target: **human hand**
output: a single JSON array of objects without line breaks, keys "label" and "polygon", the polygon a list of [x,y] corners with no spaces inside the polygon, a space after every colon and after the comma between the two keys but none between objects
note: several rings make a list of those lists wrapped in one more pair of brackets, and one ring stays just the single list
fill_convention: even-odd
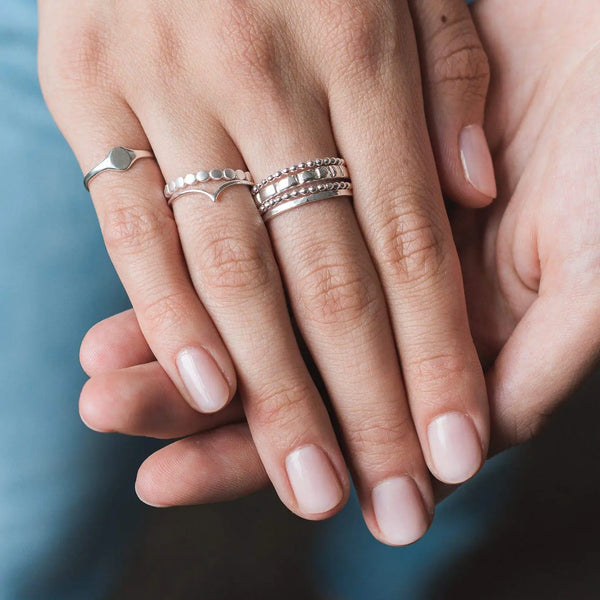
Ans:
[{"label": "human hand", "polygon": [[[315,7],[298,2],[140,3],[40,3],[40,68],[42,85],[52,111],[86,171],[112,146],[152,147],[159,162],[143,161],[127,174],[104,173],[90,185],[108,249],[130,297],[151,352],[187,403],[210,413],[234,396],[234,366],[244,410],[263,464],[285,505],[306,518],[322,518],[340,509],[348,492],[347,470],[326,411],[299,353],[287,311],[279,269],[297,322],[325,382],[340,426],[367,522],[377,537],[395,543],[412,541],[426,529],[433,505],[427,466],[442,480],[459,483],[479,469],[488,446],[487,407],[483,377],[468,330],[459,265],[439,190],[422,105],[420,75],[411,17],[406,2],[328,2]],[[425,79],[439,115],[432,122],[432,136],[446,188],[468,205],[484,205],[495,192],[483,137],[477,134],[487,83],[486,62],[461,0],[413,4],[424,46]],[[319,203],[272,221],[268,234],[245,189],[233,189],[214,206],[183,197],[174,204],[174,219],[161,196],[162,181],[202,166],[248,167],[259,178],[293,161],[336,154],[339,147],[354,178],[354,208],[345,200]],[[406,515],[387,518],[402,504]],[[187,412],[192,424],[202,418]]]},{"label": "human hand", "polygon": [[600,352],[600,121],[600,17],[595,0],[567,4],[558,0],[514,1],[486,0],[475,3],[474,16],[492,65],[492,82],[486,115],[486,130],[492,147],[499,185],[499,196],[494,205],[478,213],[456,207],[451,217],[463,270],[471,327],[486,373],[491,412],[492,452],[527,441],[539,430],[558,403],[566,397],[598,360]]},{"label": "human hand", "polygon": [[[599,346],[598,271],[600,246],[598,209],[600,133],[597,122],[600,51],[596,37],[600,27],[592,1],[568,7],[559,1],[530,3],[479,0],[474,15],[492,61],[493,74],[487,121],[499,175],[500,200],[485,213],[454,208],[453,222],[465,276],[471,324],[482,359],[489,366],[488,383],[492,404],[492,434],[496,451],[528,439],[597,359]],[[84,347],[85,365],[98,382],[105,382],[104,395],[100,386],[82,397],[82,412],[97,428],[138,435],[175,436],[194,434],[155,453],[143,465],[137,478],[142,497],[167,505],[199,503],[237,497],[266,484],[267,480],[245,424],[235,424],[198,434],[203,428],[217,427],[217,422],[193,422],[192,415],[175,414],[184,403],[173,388],[163,389],[153,381],[167,381],[157,366],[149,363],[153,358],[136,324],[133,311],[101,323],[92,330]],[[148,424],[155,406],[171,416]],[[127,368],[152,371],[152,376],[129,377]],[[242,419],[241,407],[237,414],[221,415],[228,424]],[[555,32],[560,31],[561,44],[557,45]]]}]

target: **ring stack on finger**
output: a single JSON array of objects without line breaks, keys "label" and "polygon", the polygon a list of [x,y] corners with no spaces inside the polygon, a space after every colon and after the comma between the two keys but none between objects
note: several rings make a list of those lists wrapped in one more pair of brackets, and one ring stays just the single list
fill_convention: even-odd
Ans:
[{"label": "ring stack on finger", "polygon": [[[164,195],[170,206],[178,198],[184,195],[193,194],[202,194],[208,196],[213,202],[217,201],[219,196],[223,191],[231,186],[236,185],[255,186],[250,173],[244,171],[227,168],[225,169],[213,169],[209,171],[199,171],[195,174],[191,173],[173,180],[166,184],[164,191]],[[217,183],[214,193],[205,189],[206,184],[212,184]]]},{"label": "ring stack on finger", "polygon": [[279,214],[293,208],[313,202],[326,199],[352,195],[352,184],[344,160],[340,158],[324,158],[301,163],[274,173],[253,187],[251,191],[258,210],[265,221],[269,220]]}]

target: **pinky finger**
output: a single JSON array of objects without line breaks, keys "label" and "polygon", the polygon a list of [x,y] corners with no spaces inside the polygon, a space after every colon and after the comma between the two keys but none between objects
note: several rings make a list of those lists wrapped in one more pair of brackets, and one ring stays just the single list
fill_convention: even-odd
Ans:
[{"label": "pinky finger", "polygon": [[147,504],[157,507],[203,504],[233,500],[248,495],[266,487],[269,481],[254,444],[247,424],[236,424],[188,437],[173,443],[152,454],[140,467],[136,482],[136,491],[140,499]]}]

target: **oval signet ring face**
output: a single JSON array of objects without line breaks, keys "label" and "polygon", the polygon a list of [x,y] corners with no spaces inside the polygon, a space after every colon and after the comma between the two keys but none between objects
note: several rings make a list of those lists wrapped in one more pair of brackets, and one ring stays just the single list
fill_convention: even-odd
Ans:
[{"label": "oval signet ring face", "polygon": [[115,169],[122,170],[127,170],[131,165],[134,159],[134,153],[127,149],[123,147],[114,147],[109,153],[108,157]]}]

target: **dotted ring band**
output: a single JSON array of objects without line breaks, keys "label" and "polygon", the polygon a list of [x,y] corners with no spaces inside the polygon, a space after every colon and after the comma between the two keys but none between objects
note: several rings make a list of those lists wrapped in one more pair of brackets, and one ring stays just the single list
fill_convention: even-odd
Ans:
[{"label": "dotted ring band", "polygon": [[290,192],[287,192],[276,197],[271,198],[267,202],[257,203],[257,207],[262,216],[280,204],[299,199],[309,195],[320,194],[328,192],[349,191],[351,194],[352,184],[349,180],[342,181],[323,183],[317,185],[296,189]]},{"label": "dotted ring band", "polygon": [[303,162],[277,172],[264,179],[259,183],[254,186],[251,190],[253,194],[257,194],[260,190],[268,184],[286,175],[292,174],[312,168],[324,166],[344,166],[345,164],[344,159],[337,157],[332,157],[330,158],[318,159],[306,162]]},{"label": "dotted ring band", "polygon": [[286,175],[268,184],[253,195],[257,202],[267,202],[271,199],[284,193],[289,190],[302,185],[308,185],[318,181],[343,179],[348,177],[348,170],[343,166],[322,166]]},{"label": "dotted ring band", "polygon": [[229,168],[224,169],[213,169],[209,171],[199,171],[195,174],[191,173],[173,180],[166,184],[164,191],[164,197],[168,200],[176,193],[184,188],[208,182],[223,181],[236,181],[250,185],[254,185],[251,174],[242,170],[236,170]]}]

